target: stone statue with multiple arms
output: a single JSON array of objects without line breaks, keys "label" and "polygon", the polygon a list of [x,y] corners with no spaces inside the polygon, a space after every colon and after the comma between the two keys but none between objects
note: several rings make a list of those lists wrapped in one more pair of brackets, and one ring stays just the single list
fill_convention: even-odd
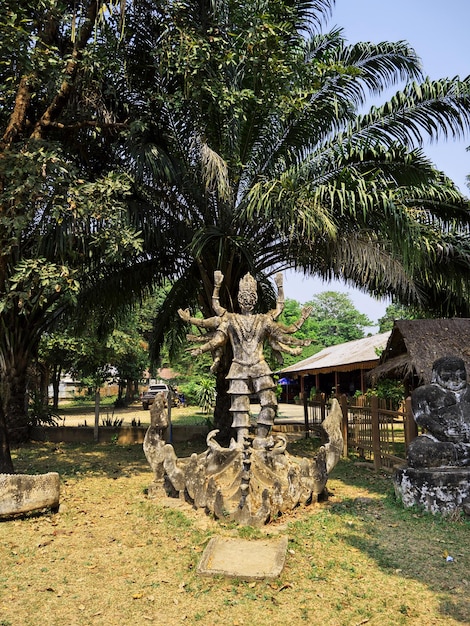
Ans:
[{"label": "stone statue with multiple arms", "polygon": [[223,280],[223,274],[218,270],[214,274],[214,287],[212,299],[212,307],[217,316],[204,319],[191,317],[188,310],[179,310],[178,313],[183,320],[212,332],[206,342],[191,351],[192,356],[196,356],[209,351],[214,354],[214,361],[211,371],[215,371],[220,360],[221,350],[230,341],[233,352],[233,361],[227,377],[230,383],[228,392],[231,397],[232,426],[237,430],[237,444],[244,445],[248,436],[250,411],[250,395],[255,394],[261,406],[257,421],[257,435],[253,444],[256,448],[265,446],[273,423],[277,408],[277,400],[272,372],[264,357],[263,348],[266,340],[279,358],[281,351],[295,356],[300,354],[302,346],[310,345],[310,340],[297,339],[291,335],[297,331],[310,314],[310,307],[303,307],[300,320],[288,326],[275,322],[284,309],[284,297],[281,273],[276,275],[276,284],[278,288],[278,295],[276,308],[265,314],[252,313],[257,302],[257,283],[249,273],[240,280],[238,299],[240,313],[229,312],[219,304],[219,293]]},{"label": "stone statue with multiple arms", "polygon": [[[284,309],[283,277],[279,273],[275,279],[278,295],[275,308],[265,314],[253,313],[257,302],[257,282],[249,273],[240,280],[238,299],[240,313],[231,312],[220,305],[219,294],[224,278],[220,271],[215,271],[212,307],[215,315],[204,319],[191,316],[188,310],[179,310],[181,319],[207,331],[199,337],[189,336],[199,344],[190,350],[194,356],[210,351],[214,357],[213,370],[217,367],[224,349],[231,345],[233,357],[228,374],[231,420],[237,434],[229,447],[222,447],[215,439],[218,429],[207,433],[207,451],[179,460],[172,445],[165,442],[160,414],[153,417],[144,441],[144,451],[156,477],[148,491],[150,497],[157,497],[160,492],[190,500],[196,508],[202,508],[219,519],[229,519],[244,525],[258,526],[299,505],[317,501],[327,495],[326,486],[328,475],[338,461],[343,448],[342,425],[342,411],[337,400],[333,400],[329,414],[322,424],[327,441],[312,458],[293,458],[287,450],[287,438],[280,433],[270,433],[278,407],[273,374],[263,354],[264,343],[269,344],[274,351],[298,355],[310,341],[292,337],[311,312],[309,306],[303,309],[299,320],[287,326],[276,321]],[[253,394],[257,397],[260,406],[255,437],[250,436],[250,398]]]}]

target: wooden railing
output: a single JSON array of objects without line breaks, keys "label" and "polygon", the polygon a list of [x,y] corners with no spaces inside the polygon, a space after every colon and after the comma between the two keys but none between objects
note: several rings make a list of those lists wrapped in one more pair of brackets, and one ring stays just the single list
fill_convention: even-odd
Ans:
[{"label": "wooden railing", "polygon": [[[338,398],[343,414],[343,434],[344,444],[343,448],[344,456],[354,452],[366,460],[373,462],[375,469],[387,468],[391,469],[396,465],[405,463],[408,445],[418,434],[416,424],[412,415],[410,399],[408,397],[401,409],[396,411],[388,409],[377,397],[365,398],[348,398],[344,395]],[[321,396],[312,401],[304,402],[304,413],[306,434],[307,438],[311,432],[321,432],[321,423],[327,414],[331,403]]]}]

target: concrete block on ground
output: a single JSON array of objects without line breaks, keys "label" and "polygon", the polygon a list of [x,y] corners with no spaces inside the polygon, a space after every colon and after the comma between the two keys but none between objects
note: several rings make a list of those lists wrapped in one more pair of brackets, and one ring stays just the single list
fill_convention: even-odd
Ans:
[{"label": "concrete block on ground", "polygon": [[281,573],[284,566],[288,541],[287,536],[274,539],[258,540],[247,540],[218,537],[213,537],[209,542],[203,554],[197,570],[200,575],[233,577],[246,580],[276,579]]}]

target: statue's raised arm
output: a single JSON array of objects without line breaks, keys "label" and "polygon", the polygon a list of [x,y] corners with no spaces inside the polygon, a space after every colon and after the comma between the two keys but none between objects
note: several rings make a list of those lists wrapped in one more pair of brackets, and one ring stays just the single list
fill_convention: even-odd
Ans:
[{"label": "statue's raised arm", "polygon": [[302,308],[300,318],[288,326],[278,323],[278,325],[282,330],[282,332],[288,334],[292,334],[299,330],[302,326],[305,321],[309,317],[312,310],[312,306],[307,306]]},{"label": "statue's raised arm", "polygon": [[224,276],[220,270],[216,270],[214,273],[214,286],[212,298],[212,307],[217,316],[222,316],[226,313],[226,309],[220,305],[219,296],[220,288],[223,282]]}]

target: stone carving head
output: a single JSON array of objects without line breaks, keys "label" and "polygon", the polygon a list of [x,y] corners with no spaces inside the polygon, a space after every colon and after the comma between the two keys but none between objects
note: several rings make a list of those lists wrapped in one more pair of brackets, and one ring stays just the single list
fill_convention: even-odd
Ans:
[{"label": "stone carving head", "polygon": [[248,312],[252,311],[255,306],[257,302],[257,284],[256,280],[252,277],[250,273],[247,273],[240,281],[239,286],[238,301],[242,312]]},{"label": "stone carving head", "polygon": [[454,392],[462,390],[466,386],[467,380],[466,368],[463,359],[453,356],[446,356],[434,361],[433,366],[431,382],[436,383],[442,387]]}]

